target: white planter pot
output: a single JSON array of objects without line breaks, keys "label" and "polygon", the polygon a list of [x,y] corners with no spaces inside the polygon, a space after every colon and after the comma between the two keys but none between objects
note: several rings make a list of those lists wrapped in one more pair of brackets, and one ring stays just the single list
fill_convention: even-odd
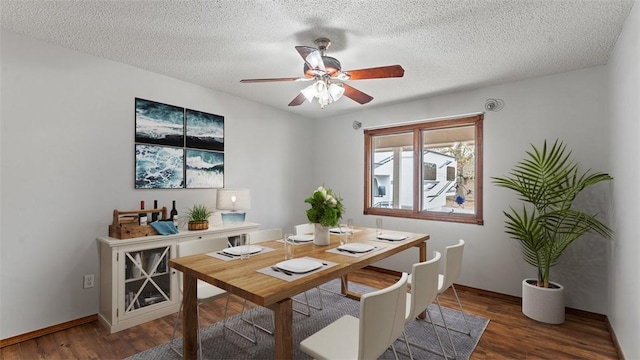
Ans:
[{"label": "white planter pot", "polygon": [[536,279],[524,279],[522,283],[522,310],[523,314],[530,318],[544,323],[553,324],[562,324],[565,319],[564,287],[559,284],[551,282],[552,288],[544,288],[536,286]]},{"label": "white planter pot", "polygon": [[318,223],[314,223],[314,241],[313,241],[315,245],[322,245],[322,246],[331,244],[330,243],[329,232],[329,227],[327,226],[322,226],[322,225]]}]

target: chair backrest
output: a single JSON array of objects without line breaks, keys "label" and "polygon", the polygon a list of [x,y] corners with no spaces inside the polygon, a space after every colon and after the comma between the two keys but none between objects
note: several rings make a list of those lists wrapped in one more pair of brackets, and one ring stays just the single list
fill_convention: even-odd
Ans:
[{"label": "chair backrest", "polygon": [[[181,257],[186,256],[203,253],[207,253],[221,250],[227,247],[227,238],[205,238],[186,241],[178,241],[176,252],[177,257]],[[181,274],[178,278],[178,285],[181,292],[183,288],[183,277]]]},{"label": "chair backrest", "polygon": [[274,229],[259,230],[252,232],[248,233],[247,235],[251,244],[254,244],[267,241],[274,240],[283,239],[283,234],[282,229],[278,228],[272,228]]},{"label": "chair backrest", "polygon": [[407,273],[403,273],[401,279],[393,285],[384,289],[362,295],[360,306],[359,333],[359,342],[358,359],[377,359],[397,339],[402,335],[404,328],[405,320],[407,285],[407,281],[408,277]]},{"label": "chair backrest", "polygon": [[303,224],[300,224],[295,226],[295,231],[296,235],[311,234],[315,233],[314,232],[314,225],[311,223],[307,223]]},{"label": "chair backrest", "polygon": [[434,257],[430,260],[412,265],[411,280],[411,290],[407,300],[406,322],[410,321],[417,317],[422,312],[431,304],[438,294],[438,275],[439,263],[441,259],[441,254],[434,250]]},{"label": "chair backrest", "polygon": [[201,253],[205,253],[222,250],[227,247],[227,238],[202,238],[204,239],[199,239],[187,241],[178,241],[177,248],[177,256],[179,257],[192,255]]},{"label": "chair backrest", "polygon": [[458,244],[449,246],[445,248],[445,260],[443,279],[443,287],[439,290],[443,291],[447,289],[457,280],[461,273],[462,267],[462,260],[465,241],[460,238]]}]

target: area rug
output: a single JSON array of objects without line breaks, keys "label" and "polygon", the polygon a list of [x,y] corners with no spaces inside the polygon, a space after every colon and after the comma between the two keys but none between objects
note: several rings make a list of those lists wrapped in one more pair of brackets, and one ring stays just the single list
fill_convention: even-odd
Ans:
[{"label": "area rug", "polygon": [[[223,331],[222,321],[200,330],[203,347],[203,356],[207,359],[273,359],[274,337],[258,330],[258,344],[254,345],[230,331]],[[299,349],[299,343],[306,338],[347,313],[358,318],[360,302],[326,291],[321,291],[324,308],[320,311],[312,309],[310,318],[294,311],[293,320],[294,359],[312,359]],[[469,359],[488,323],[488,319],[467,314],[467,320],[471,328],[471,336],[451,330],[451,337],[457,353],[457,359]],[[409,342],[414,343],[433,351],[441,351],[432,327],[428,322],[415,320],[407,324],[406,331]],[[126,358],[130,360],[181,359],[166,343]],[[465,329],[465,323],[460,312],[449,308],[442,307],[447,325],[454,329]],[[255,321],[270,328],[272,312],[264,308],[258,307],[253,309]],[[443,359],[440,355],[412,346],[411,349],[414,359]],[[251,334],[251,327],[236,315],[228,320],[229,325],[247,334]],[[446,331],[443,327],[436,326],[448,356],[452,357],[453,352]],[[436,305],[430,305],[428,310],[435,323],[442,324],[442,318]],[[408,358],[408,353],[403,341],[399,341],[394,344],[400,358]],[[349,289],[361,293],[373,291],[374,289],[350,282]],[[318,290],[314,289],[307,292],[309,300],[312,304],[319,304]],[[337,279],[321,287],[339,292],[340,284]],[[379,359],[394,359],[393,351],[389,348]],[[175,341],[177,349],[182,350],[182,338]],[[294,302],[294,307],[299,308],[300,304]]]}]

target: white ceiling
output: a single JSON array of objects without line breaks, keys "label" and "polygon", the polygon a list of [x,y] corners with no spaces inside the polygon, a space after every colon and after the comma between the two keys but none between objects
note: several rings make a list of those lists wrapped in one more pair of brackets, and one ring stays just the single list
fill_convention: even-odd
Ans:
[{"label": "white ceiling", "polygon": [[[287,0],[130,1],[28,1],[0,0],[1,24],[4,29],[232,94],[311,118],[328,116],[396,102],[605,64],[633,4],[634,0],[358,0],[291,1]],[[350,85],[375,97],[369,104],[360,105],[347,98],[321,109],[317,103],[306,103],[297,107],[286,106],[307,83],[282,82],[250,84],[238,83],[242,78],[302,77],[303,61],[293,47],[297,45],[313,46],[317,37],[329,37],[333,42],[326,54],[340,60],[344,70],[399,64],[405,68],[405,77],[398,78],[350,81]]]}]

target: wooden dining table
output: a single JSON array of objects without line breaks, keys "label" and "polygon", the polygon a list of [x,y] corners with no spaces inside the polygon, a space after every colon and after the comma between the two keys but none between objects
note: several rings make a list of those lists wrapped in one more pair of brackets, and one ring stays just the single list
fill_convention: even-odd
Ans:
[{"label": "wooden dining table", "polygon": [[183,273],[183,359],[196,359],[198,354],[197,281],[199,279],[259,305],[271,309],[274,313],[274,359],[293,359],[293,345],[292,324],[293,312],[292,297],[337,278],[342,278],[342,292],[352,298],[359,299],[359,294],[349,291],[347,277],[349,273],[410,248],[415,247],[419,250],[419,261],[426,261],[426,245],[429,235],[425,234],[386,230],[384,234],[406,235],[407,239],[400,241],[381,241],[376,239],[376,228],[355,227],[355,231],[350,237],[350,242],[366,243],[379,247],[358,257],[326,251],[340,246],[340,235],[330,234],[330,245],[321,246],[310,243],[293,246],[295,258],[308,257],[334,263],[332,267],[325,267],[293,281],[286,281],[257,271],[272,266],[284,260],[284,243],[276,240],[260,243],[260,246],[271,248],[276,250],[251,255],[248,260],[235,259],[226,261],[204,254],[195,255],[171,259],[169,265]]}]

